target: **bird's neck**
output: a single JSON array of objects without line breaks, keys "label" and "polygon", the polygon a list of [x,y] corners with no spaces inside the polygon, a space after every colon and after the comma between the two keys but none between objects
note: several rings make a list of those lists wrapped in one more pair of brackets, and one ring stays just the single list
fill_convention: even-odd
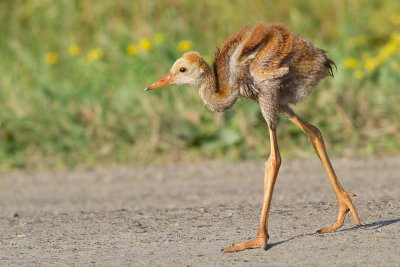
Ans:
[{"label": "bird's neck", "polygon": [[222,112],[230,108],[234,105],[236,101],[239,96],[239,91],[229,86],[217,86],[222,81],[218,81],[214,73],[207,63],[206,64],[204,60],[203,70],[204,70],[203,78],[200,83],[200,87],[199,94],[207,108],[213,111]]}]

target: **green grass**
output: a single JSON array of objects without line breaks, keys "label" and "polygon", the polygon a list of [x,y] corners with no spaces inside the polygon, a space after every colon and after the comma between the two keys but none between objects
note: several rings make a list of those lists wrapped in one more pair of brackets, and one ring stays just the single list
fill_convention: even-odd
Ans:
[{"label": "green grass", "polygon": [[[177,86],[144,93],[143,88],[166,73],[171,65],[181,54],[177,45],[183,40],[190,40],[195,50],[211,59],[217,46],[244,24],[254,25],[259,22],[284,24],[311,40],[319,47],[328,50],[328,55],[337,63],[338,69],[334,79],[326,78],[309,99],[293,108],[297,113],[322,129],[330,155],[356,156],[398,154],[400,139],[400,75],[400,2],[371,0],[359,1],[293,1],[289,0],[271,1],[191,1],[187,0],[151,1],[54,1],[50,0],[32,1],[0,1],[0,170],[19,168],[62,168],[78,166],[155,163],[170,161],[189,161],[207,159],[237,160],[252,158],[265,158],[269,152],[267,128],[256,103],[241,99],[233,109],[223,114],[212,113],[204,107],[195,88]],[[278,128],[278,139],[283,157],[313,157],[313,150],[302,133],[285,119],[281,119]],[[142,51],[139,42],[147,38],[153,47],[148,51]],[[79,45],[80,53],[75,56],[69,54],[70,45]],[[90,60],[88,54],[95,49],[100,49],[100,58]],[[140,49],[134,56],[127,53],[127,47],[133,44]],[[160,33],[165,37],[162,42],[155,42]],[[54,64],[45,61],[53,53]]]}]

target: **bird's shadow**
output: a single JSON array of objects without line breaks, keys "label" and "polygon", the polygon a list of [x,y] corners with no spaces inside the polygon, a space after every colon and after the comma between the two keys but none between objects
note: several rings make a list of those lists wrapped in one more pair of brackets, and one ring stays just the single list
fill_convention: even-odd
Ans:
[{"label": "bird's shadow", "polygon": [[355,226],[350,228],[340,230],[339,232],[342,232],[354,230],[359,228],[364,229],[362,228],[366,229],[370,228],[375,229],[384,227],[390,225],[394,223],[400,222],[400,218],[395,219],[387,220],[375,222],[367,224],[363,224],[359,227]]},{"label": "bird's shadow", "polygon": [[[356,230],[360,228],[363,229],[367,229],[371,228],[372,229],[376,229],[384,227],[390,225],[394,223],[400,222],[400,218],[396,218],[398,219],[385,220],[362,225],[359,227],[355,226],[350,228],[344,229],[342,229],[336,232],[343,232]],[[323,235],[317,232],[313,232],[315,233],[309,233],[295,236],[288,239],[268,244],[267,249],[270,249],[276,246],[290,241],[301,237],[319,235]]]}]

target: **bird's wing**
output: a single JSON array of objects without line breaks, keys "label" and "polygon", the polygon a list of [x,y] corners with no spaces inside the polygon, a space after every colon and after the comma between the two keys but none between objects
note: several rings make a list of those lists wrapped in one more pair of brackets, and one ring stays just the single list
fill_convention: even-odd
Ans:
[{"label": "bird's wing", "polygon": [[225,57],[226,61],[222,65],[227,69],[225,79],[232,86],[238,83],[235,79],[248,73],[249,77],[257,83],[265,81],[269,81],[283,77],[289,73],[289,66],[290,56],[293,49],[293,41],[294,37],[291,31],[280,25],[275,25],[267,26],[259,24],[248,34],[244,33],[245,27],[240,32],[240,39],[238,38],[222,51],[226,51]]},{"label": "bird's wing", "polygon": [[[250,67],[250,73],[255,80],[261,82],[281,78],[289,73],[289,65],[291,56],[293,51],[294,39],[293,33],[284,27],[279,25],[271,25],[263,31],[265,34],[260,44],[255,50]],[[244,49],[244,52],[249,51],[249,49]],[[262,39],[259,36],[258,39]],[[255,32],[257,28],[253,31]]]},{"label": "bird's wing", "polygon": [[216,91],[224,91],[238,84],[236,79],[241,77],[247,73],[257,82],[269,80],[277,79],[287,74],[289,70],[288,65],[284,62],[292,48],[293,38],[292,33],[282,26],[276,25],[266,26],[259,23],[248,35],[247,31],[248,27],[245,26],[238,32],[229,37],[218,49],[215,55],[214,66],[214,71],[217,83],[216,86]]},{"label": "bird's wing", "polygon": [[252,31],[248,36],[243,42],[236,56],[237,62],[238,63],[245,64],[246,61],[253,59],[257,54],[261,47],[265,45],[266,41],[270,38],[269,34],[269,30],[267,26],[260,24],[259,23]]}]

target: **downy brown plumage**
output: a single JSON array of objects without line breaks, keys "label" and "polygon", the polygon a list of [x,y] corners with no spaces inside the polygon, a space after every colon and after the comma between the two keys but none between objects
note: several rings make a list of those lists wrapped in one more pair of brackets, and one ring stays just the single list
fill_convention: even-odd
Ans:
[{"label": "downy brown plumage", "polygon": [[215,55],[213,70],[197,52],[187,52],[174,63],[169,73],[163,78],[147,87],[146,91],[173,84],[186,84],[200,87],[200,95],[204,103],[210,110],[221,112],[231,108],[239,97],[246,97],[259,103],[263,115],[268,125],[271,143],[271,154],[265,165],[265,186],[263,206],[257,236],[251,241],[236,244],[223,250],[225,252],[231,252],[260,247],[266,249],[268,237],[268,218],[274,186],[281,162],[276,135],[277,115],[282,114],[299,127],[308,137],[316,152],[324,165],[338,201],[339,209],[337,220],[331,227],[321,229],[320,233],[331,232],[341,227],[346,213],[350,211],[357,225],[360,225],[357,213],[349,197],[354,195],[343,190],[329,160],[320,131],[314,126],[308,123],[295,114],[289,106],[303,100],[310,94],[321,79],[329,75],[333,76],[332,69],[334,62],[326,57],[325,51],[315,47],[306,39],[279,25],[264,26],[259,24],[249,34],[246,26],[228,38],[218,49]]},{"label": "downy brown plumage", "polygon": [[304,38],[279,25],[272,25],[268,27],[260,24],[255,27],[249,34],[245,25],[238,33],[232,35],[216,51],[213,71],[197,52],[188,52],[178,59],[171,70],[179,75],[178,71],[184,66],[187,70],[185,74],[198,71],[197,81],[186,81],[174,80],[172,84],[187,84],[200,86],[200,95],[204,103],[210,110],[221,112],[232,107],[235,103],[238,97],[245,97],[257,101],[260,105],[263,115],[270,127],[276,128],[277,116],[280,112],[288,117],[292,114],[288,105],[300,102],[310,94],[321,79],[332,74],[332,67],[333,61],[327,58],[324,50],[316,48]]}]

